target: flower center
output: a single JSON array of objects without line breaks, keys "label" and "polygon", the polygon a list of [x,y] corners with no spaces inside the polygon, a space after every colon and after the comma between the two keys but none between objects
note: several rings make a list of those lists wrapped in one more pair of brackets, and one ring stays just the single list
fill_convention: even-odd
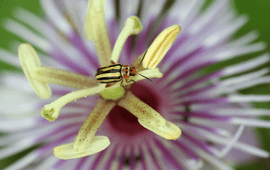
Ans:
[{"label": "flower center", "polygon": [[[130,136],[131,135],[135,135],[144,131],[148,131],[148,130],[138,123],[137,117],[136,117],[130,113],[130,112],[123,108],[118,106],[115,106],[111,111],[107,118],[111,126],[112,127],[119,132]],[[130,89],[132,93],[143,101],[157,111],[159,102],[158,98],[155,94],[150,88],[146,86],[141,83],[134,83],[131,87]]]}]

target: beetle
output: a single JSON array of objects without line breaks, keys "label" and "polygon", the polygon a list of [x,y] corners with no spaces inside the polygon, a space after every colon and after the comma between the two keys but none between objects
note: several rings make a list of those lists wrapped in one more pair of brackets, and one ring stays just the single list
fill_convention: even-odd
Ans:
[{"label": "beetle", "polygon": [[[121,81],[121,85],[125,79],[127,83],[128,83],[132,82],[130,81],[137,82],[133,80],[132,79],[128,81],[129,78],[132,77],[136,76],[138,74],[147,79],[151,81],[150,79],[138,73],[137,72],[136,68],[130,65],[124,65],[119,63],[117,64],[113,61],[111,59],[111,65],[97,69],[97,71],[95,77],[99,82],[100,83],[106,84],[106,87],[108,87],[112,85],[114,83]],[[144,55],[142,60],[144,59],[144,57],[147,51],[146,51]],[[140,63],[141,64],[142,61]]]}]

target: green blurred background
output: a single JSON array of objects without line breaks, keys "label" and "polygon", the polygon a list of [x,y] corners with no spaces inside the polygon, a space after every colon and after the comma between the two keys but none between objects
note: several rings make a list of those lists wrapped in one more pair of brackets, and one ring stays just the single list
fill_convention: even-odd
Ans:
[{"label": "green blurred background", "polygon": [[[257,30],[261,33],[258,41],[264,41],[269,45],[266,51],[270,52],[270,14],[270,0],[231,0],[234,7],[239,16],[243,14],[249,16],[249,21],[235,36],[236,38],[241,35],[245,34],[252,30]],[[33,12],[39,16],[44,16],[42,11],[38,0],[0,0],[0,20],[1,24],[0,29],[0,47],[11,51],[11,45],[10,40],[20,40],[19,38],[8,32],[2,27],[2,23],[3,19],[9,17],[13,18],[12,14],[14,10],[14,7],[19,6]],[[258,162],[245,166],[236,168],[240,170],[258,169],[263,170],[270,169],[270,159],[262,159]],[[244,90],[240,93],[269,94],[270,94],[270,84],[268,85],[262,85]],[[270,129],[257,129],[257,130],[263,142],[263,149],[270,151],[270,146],[268,143],[270,140]],[[0,161],[0,169],[2,169],[9,164],[21,156],[27,153],[29,151],[25,151],[15,156],[10,157]],[[19,71],[11,66],[4,63],[0,61],[0,75],[3,70],[10,70]],[[269,102],[267,103],[255,103],[255,106],[261,108],[269,108]],[[206,6],[210,4],[214,0],[206,0]],[[253,57],[258,54],[252,54],[248,57]],[[270,65],[268,62],[266,65],[268,68]],[[265,117],[264,119],[270,120],[270,118]],[[246,58],[242,58],[239,60],[243,60]]]}]

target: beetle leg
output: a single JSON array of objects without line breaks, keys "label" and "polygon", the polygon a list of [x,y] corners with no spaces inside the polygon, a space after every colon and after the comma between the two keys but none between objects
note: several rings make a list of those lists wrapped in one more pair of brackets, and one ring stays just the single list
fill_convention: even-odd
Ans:
[{"label": "beetle leg", "polygon": [[117,83],[110,83],[106,84],[105,88],[110,87],[116,84]]},{"label": "beetle leg", "polygon": [[112,65],[116,64],[112,59],[111,62]]},{"label": "beetle leg", "polygon": [[106,84],[105,88],[109,87],[113,84]]},{"label": "beetle leg", "polygon": [[129,83],[130,83],[131,81],[135,83],[137,82],[133,80],[127,81],[127,80],[126,78],[126,82]]}]

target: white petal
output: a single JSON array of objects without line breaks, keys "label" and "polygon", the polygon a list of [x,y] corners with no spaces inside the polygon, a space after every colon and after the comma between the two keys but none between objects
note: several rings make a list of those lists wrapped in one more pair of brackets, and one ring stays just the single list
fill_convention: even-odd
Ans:
[{"label": "white petal", "polygon": [[250,60],[233,65],[228,67],[223,70],[223,75],[229,76],[241,73],[247,71],[251,70],[260,66],[266,63],[270,60],[269,54],[264,54],[260,56]]},{"label": "white petal", "polygon": [[71,31],[72,33],[72,28],[68,21],[66,19],[60,12],[53,0],[47,0],[45,1],[40,1],[44,11],[45,11],[45,13],[48,17],[54,24],[57,28],[67,35],[70,35]]},{"label": "white petal", "polygon": [[195,132],[193,131],[197,131],[199,133],[206,133],[204,134],[210,133],[214,133],[224,137],[230,137],[232,136],[230,132],[231,131],[229,131],[222,127],[215,127],[213,123],[213,125],[212,129],[214,129],[214,132],[212,132],[202,128],[200,128],[205,126],[199,126],[195,124],[196,125],[190,124],[176,123],[176,125],[178,125],[181,129],[185,129],[184,131],[192,135]]},{"label": "white petal", "polygon": [[268,109],[263,109],[249,108],[245,109],[243,108],[213,108],[215,109],[207,110],[212,114],[214,114],[228,116],[270,116],[270,110]]},{"label": "white petal", "polygon": [[34,163],[40,155],[36,149],[35,151],[33,151],[24,156],[20,159],[10,165],[11,166],[6,167],[7,170],[12,170],[21,169],[32,163]]},{"label": "white petal", "polygon": [[[112,169],[119,169],[119,167],[120,161],[119,161],[116,159],[114,159],[110,167]],[[124,146],[123,145],[119,145],[119,147],[117,149],[115,157],[118,158],[122,155],[123,148]]]},{"label": "white petal", "polygon": [[44,21],[40,18],[31,12],[25,9],[20,7],[16,7],[14,10],[14,16],[15,18],[20,20],[24,23],[28,25],[34,29],[41,34],[43,34],[44,27],[48,27],[49,25]]},{"label": "white petal", "polygon": [[265,102],[270,101],[270,95],[240,95],[234,94],[236,95],[232,95],[228,96],[228,101],[231,102]]},{"label": "white petal", "polygon": [[240,126],[232,139],[227,144],[222,150],[219,154],[218,156],[220,157],[224,157],[232,148],[238,140],[242,134],[244,129],[244,125],[240,125]]},{"label": "white petal", "polygon": [[89,157],[88,158],[83,167],[82,166],[82,170],[87,170],[91,169],[94,164],[94,163],[99,156],[99,154],[94,154],[96,155],[93,155]]},{"label": "white petal", "polygon": [[16,154],[29,148],[32,146],[34,146],[36,143],[35,137],[31,136],[33,137],[29,137],[15,142],[10,144],[10,145],[6,147],[1,149],[0,155],[0,159],[2,159],[9,156]]},{"label": "white petal", "polygon": [[167,170],[167,168],[164,163],[164,158],[163,160],[162,154],[160,150],[158,148],[153,142],[154,141],[149,141],[150,144],[149,144],[151,148],[151,150],[157,161],[158,166],[163,170]]},{"label": "white petal", "polygon": [[111,145],[109,146],[111,147],[109,147],[105,150],[101,159],[100,158],[98,165],[94,168],[97,169],[106,169],[106,167],[108,164],[109,159],[111,159],[113,155],[111,154],[114,152],[115,148],[115,144]]},{"label": "white petal", "polygon": [[[140,1],[138,0],[126,0],[124,1],[119,1],[120,17],[120,28],[123,28],[125,21],[128,17],[132,16],[136,16],[137,11],[139,6]],[[105,14],[107,12],[106,10]]]},{"label": "white petal", "polygon": [[263,76],[264,75],[269,72],[269,69],[267,68],[263,69],[262,69],[258,71],[256,71],[246,74],[240,76],[234,77],[227,79],[221,81],[221,86],[227,86],[235,84],[239,84],[247,81],[256,79]]},{"label": "white petal", "polygon": [[233,169],[223,163],[221,160],[215,159],[217,158],[208,153],[204,151],[189,141],[183,138],[182,140],[184,144],[185,143],[188,147],[189,146],[190,149],[208,162],[212,164],[218,168],[218,169],[223,170],[231,170]]},{"label": "white petal", "polygon": [[215,16],[217,18],[218,15],[224,11],[226,11],[226,7],[228,7],[228,0],[217,0],[219,1],[215,1],[215,3],[210,6],[198,19],[194,21],[192,26],[189,29],[190,34],[195,34],[201,30],[204,28],[202,27],[208,26],[206,25],[210,23],[209,22],[214,20]]},{"label": "white petal", "polygon": [[83,37],[84,35],[84,30],[83,26],[84,24],[84,20],[86,13],[87,7],[86,9],[87,4],[86,1],[68,0],[70,1],[63,1],[63,5],[65,8],[66,9],[62,11],[64,16],[65,14],[64,12],[67,12],[66,16],[67,15],[72,21],[72,22],[76,28],[79,32],[80,36]]},{"label": "white petal", "polygon": [[[257,148],[251,145],[240,142],[236,142],[233,146],[233,148],[240,150],[243,152],[249,153],[249,154],[265,158],[269,157],[269,153],[268,152],[263,150],[259,148]],[[226,146],[231,140],[230,138],[226,138],[218,136],[212,133],[206,133],[208,134],[200,133],[200,138],[204,140],[208,140],[215,143],[222,144]]]},{"label": "white petal", "polygon": [[254,44],[243,46],[245,47],[235,48],[229,48],[224,50],[220,50],[218,54],[215,57],[219,60],[227,60],[233,58],[237,56],[243,55],[260,51],[264,50],[267,46],[267,44],[263,42],[259,42]]},{"label": "white petal", "polygon": [[142,153],[144,157],[144,161],[148,162],[145,164],[147,170],[148,169],[156,169],[158,165],[156,164],[152,157],[149,153],[148,149],[144,143],[142,143],[141,145],[142,151]]},{"label": "white petal", "polygon": [[252,87],[263,84],[269,84],[270,82],[270,76],[266,77],[263,77],[258,79],[254,79],[251,81],[244,82],[241,84],[234,85],[233,87],[227,87],[229,88],[224,91],[228,90],[230,92],[238,91],[244,89],[251,87]]},{"label": "white petal", "polygon": [[252,42],[258,38],[259,36],[259,32],[257,31],[252,31],[235,40],[228,43],[228,46],[233,47],[239,47],[244,45],[248,45],[247,44]]},{"label": "white petal", "polygon": [[55,126],[49,126],[49,127],[44,124],[43,127],[37,126],[35,126],[30,129],[25,130],[23,129],[18,129],[16,132],[12,133],[7,134],[9,135],[1,136],[0,139],[1,141],[0,146],[2,146],[10,144],[19,140],[21,140],[27,136],[29,137],[30,136],[36,139],[40,138],[52,132],[56,129],[60,127],[54,125]]},{"label": "white petal", "polygon": [[[162,9],[163,9],[164,6],[166,1],[164,0],[157,0],[155,1],[142,1],[143,3],[142,5],[141,18],[140,18],[144,26],[145,24],[146,26],[146,22],[149,22],[150,18],[156,17],[160,14]],[[133,1],[131,0],[130,0],[131,2]]]},{"label": "white petal", "polygon": [[[17,94],[18,92],[18,96],[21,95],[26,95],[27,92],[29,97],[29,93],[35,94],[34,90],[33,89],[28,81],[25,76],[25,75],[12,72],[4,72],[2,75],[1,80],[1,84],[5,85],[6,87],[2,87],[2,89],[5,88],[5,90],[12,92],[10,93],[15,95],[15,90]],[[35,100],[39,98],[37,97],[35,97]],[[5,91],[3,89],[2,93],[3,92]],[[12,91],[13,91],[14,91],[13,94]],[[4,96],[5,93],[3,93]],[[34,96],[35,95],[31,96],[34,97]],[[22,93],[23,92],[25,93]]]},{"label": "white petal", "polygon": [[[201,8],[205,1],[205,0],[191,0],[187,1],[175,1],[173,6],[172,6],[168,12],[169,18],[172,18],[179,19],[179,21],[178,23],[184,28],[188,28],[189,26],[188,24],[192,23],[197,16],[200,11]],[[179,13],[179,8],[181,5],[181,13]],[[185,31],[188,31],[188,29],[185,29]]]},{"label": "white petal", "polygon": [[31,44],[45,51],[51,51],[52,47],[50,43],[44,38],[38,35],[21,24],[12,19],[6,19],[4,22],[4,28],[16,35],[20,37]]},{"label": "white petal", "polygon": [[242,124],[247,126],[256,127],[270,128],[270,121],[262,120],[255,119],[241,118],[233,117],[232,119],[231,117],[230,123],[233,124],[240,125]]},{"label": "white petal", "polygon": [[[247,18],[245,17],[240,17],[236,19],[235,19],[234,23],[229,24],[228,26],[221,29],[217,30],[207,37],[202,43],[203,43],[205,47],[209,47],[218,45],[221,42],[227,39],[243,25],[247,22]],[[230,19],[234,17],[228,14],[228,19]]]},{"label": "white petal", "polygon": [[[59,159],[54,156],[51,155],[46,158],[43,158],[40,164],[39,163],[37,167],[35,167],[35,169],[44,170],[52,169],[53,165],[59,161]],[[75,166],[73,165],[75,164],[70,164],[69,167],[72,168],[72,165]]]},{"label": "white petal", "polygon": [[12,120],[8,119],[9,120],[5,119],[2,119],[0,124],[0,130],[6,132],[10,132],[19,130],[24,129],[31,128],[37,124],[36,120],[35,119],[27,118],[26,116],[26,118],[22,120],[23,119],[10,119]]},{"label": "white petal", "polygon": [[16,53],[16,55],[15,55],[1,48],[0,49],[0,60],[8,63],[9,64],[14,65],[12,66],[20,67],[20,63],[19,60]]},{"label": "white petal", "polygon": [[168,150],[171,150],[170,154],[171,154],[174,159],[182,165],[183,165],[187,168],[185,169],[196,170],[202,169],[201,168],[203,164],[202,160],[195,160],[191,159],[174,143],[170,142],[166,140],[164,140],[162,141]]}]

